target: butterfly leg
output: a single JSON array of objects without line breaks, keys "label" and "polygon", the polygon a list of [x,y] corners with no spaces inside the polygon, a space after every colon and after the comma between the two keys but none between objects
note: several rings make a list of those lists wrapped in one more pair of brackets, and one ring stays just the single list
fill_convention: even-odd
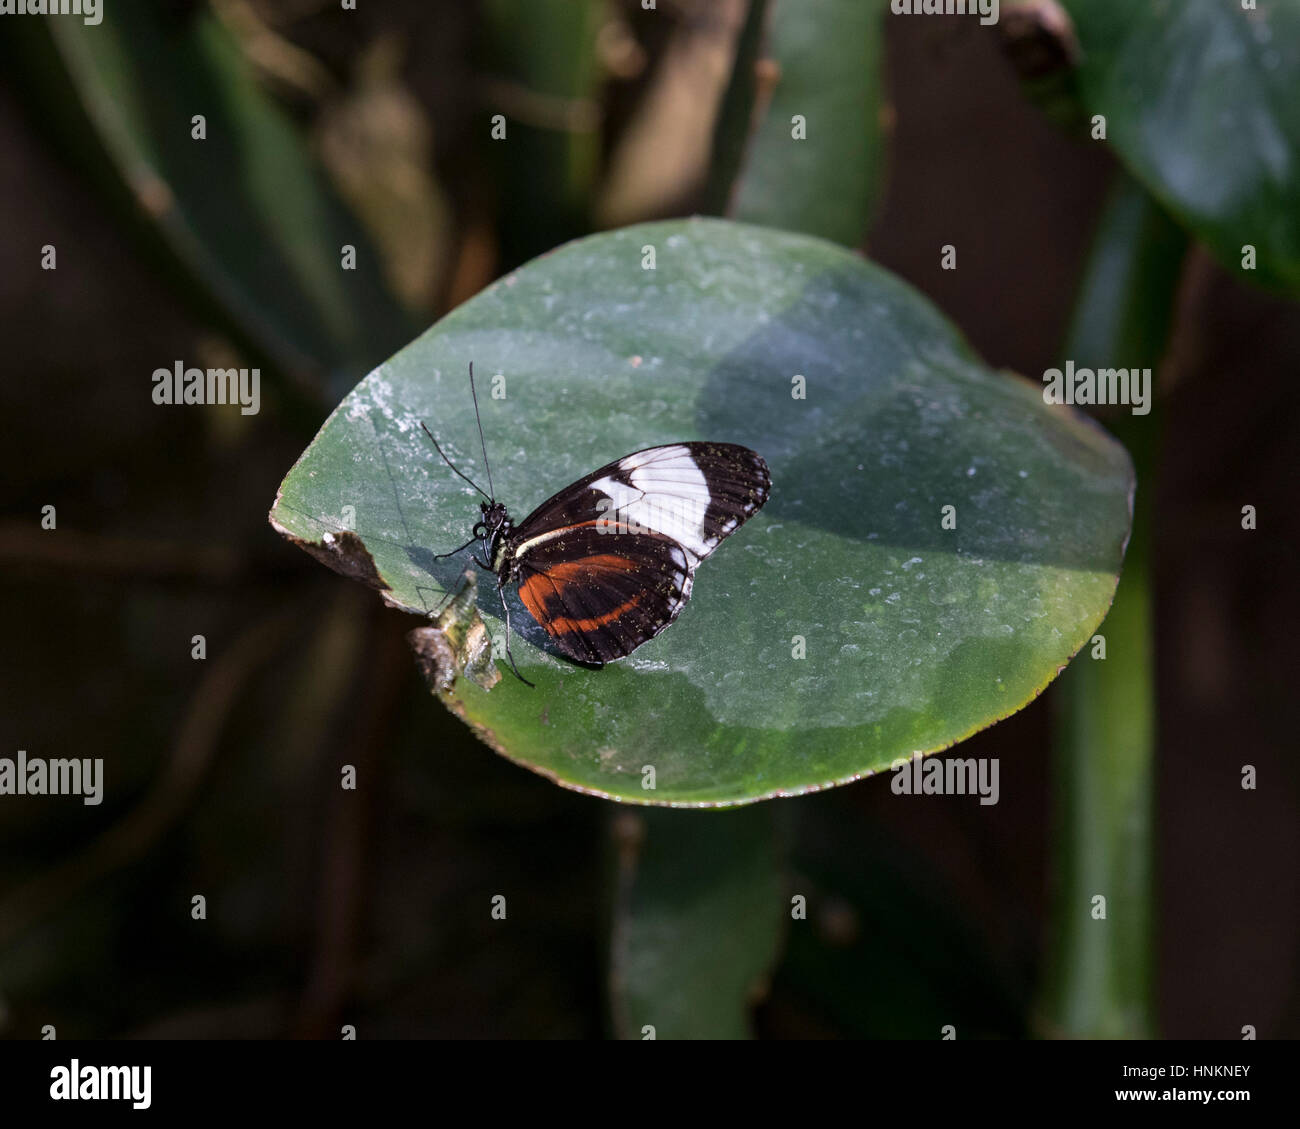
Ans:
[{"label": "butterfly leg", "polygon": [[507,630],[506,647],[507,657],[514,674],[526,685],[535,688],[534,684],[520,674],[513,658],[510,645],[511,632],[509,608],[504,595],[504,584],[498,581],[498,593],[504,613]]},{"label": "butterfly leg", "polygon": [[479,538],[471,537],[471,539],[456,549],[442,554],[434,554],[433,560],[444,559],[456,555],[474,543]]}]

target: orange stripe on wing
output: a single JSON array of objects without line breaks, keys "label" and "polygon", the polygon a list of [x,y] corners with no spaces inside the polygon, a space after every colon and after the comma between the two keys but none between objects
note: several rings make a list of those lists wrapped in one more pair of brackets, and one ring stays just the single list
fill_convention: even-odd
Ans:
[{"label": "orange stripe on wing", "polygon": [[638,603],[638,596],[599,616],[576,619],[565,616],[554,617],[547,611],[545,599],[546,585],[551,585],[562,602],[566,586],[581,585],[592,570],[629,570],[635,568],[635,562],[615,554],[599,554],[568,562],[560,562],[543,572],[535,572],[520,583],[519,592],[522,601],[535,619],[553,634],[568,634],[594,630],[616,620]]}]

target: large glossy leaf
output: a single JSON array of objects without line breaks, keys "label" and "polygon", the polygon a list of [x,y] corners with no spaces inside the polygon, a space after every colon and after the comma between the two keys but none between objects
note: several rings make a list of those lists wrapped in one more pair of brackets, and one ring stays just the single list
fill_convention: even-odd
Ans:
[{"label": "large glossy leaf", "polygon": [[1105,114],[1108,138],[1130,170],[1172,214],[1205,240],[1224,264],[1240,272],[1244,244],[1257,248],[1257,268],[1242,275],[1300,294],[1300,99],[1300,5],[1293,0],[1261,0],[1248,11],[1238,0],[1065,0],[1082,50],[1078,90],[1090,113]]},{"label": "large glossy leaf", "polygon": [[[641,225],[575,242],[521,268],[461,307],[365,379],[337,409],[282,484],[271,522],[324,560],[382,589],[390,603],[427,614],[469,561],[433,559],[464,541],[479,511],[476,496],[433,455],[418,426],[426,420],[469,473],[484,478],[464,371],[474,360],[497,494],[520,517],[549,494],[602,463],[643,446],[698,437],[746,443],[772,467],[773,495],[764,509],[700,567],[691,602],[676,624],[624,661],[593,671],[563,661],[512,594],[516,658],[535,690],[509,677],[489,692],[460,679],[446,699],[498,751],[570,787],[641,803],[718,805],[802,792],[856,779],[916,750],[939,750],[1021,707],[1052,679],[1100,621],[1112,596],[1128,530],[1132,475],[1125,451],[1086,418],[1045,405],[1039,386],[988,370],[928,302],[880,268],[819,239],[710,219]],[[491,585],[479,585],[480,610],[496,635],[501,613]],[[642,269],[654,247],[657,269]]]}]

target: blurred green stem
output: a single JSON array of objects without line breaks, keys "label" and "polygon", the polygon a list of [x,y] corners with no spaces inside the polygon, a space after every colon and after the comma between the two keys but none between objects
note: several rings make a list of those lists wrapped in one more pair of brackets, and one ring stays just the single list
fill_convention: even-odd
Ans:
[{"label": "blurred green stem", "polygon": [[756,67],[761,52],[768,11],[768,0],[751,0],[738,39],[732,73],[723,97],[714,129],[713,153],[705,190],[703,209],[707,214],[726,215],[753,128],[758,85]]},{"label": "blurred green stem", "polygon": [[495,161],[502,266],[510,268],[589,231],[591,196],[599,162],[599,99],[602,74],[597,55],[597,37],[607,15],[602,0],[491,0],[482,7],[490,79],[486,86],[489,116],[503,115],[505,133],[498,138],[482,126],[490,155]]},{"label": "blurred green stem", "polygon": [[[1056,799],[1054,943],[1040,1009],[1044,1034],[1070,1038],[1145,1038],[1155,1034],[1153,966],[1152,851],[1153,774],[1156,725],[1150,578],[1151,502],[1158,445],[1158,415],[1125,413],[1106,422],[1132,455],[1137,482],[1131,538],[1112,609],[1100,629],[1106,658],[1095,658],[1090,644],[1061,677],[1055,733]],[[1095,236],[1064,354],[1078,367],[1156,368],[1168,342],[1186,237],[1139,184],[1121,172]],[[1105,919],[1097,917],[1097,896],[1105,897]]]}]

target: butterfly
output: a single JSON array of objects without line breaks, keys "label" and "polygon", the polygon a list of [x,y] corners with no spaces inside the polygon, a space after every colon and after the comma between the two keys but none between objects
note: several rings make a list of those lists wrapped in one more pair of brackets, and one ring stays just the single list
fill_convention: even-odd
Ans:
[{"label": "butterfly", "polygon": [[453,464],[423,422],[421,426],[447,465],[484,497],[469,541],[437,559],[453,556],[478,542],[486,559],[472,558],[495,575],[505,617],[507,658],[517,678],[532,686],[519,672],[510,649],[510,612],[504,596],[507,585],[516,583],[522,603],[562,654],[580,664],[598,667],[628,655],[673,622],[689,600],[697,566],[765,504],[770,492],[770,474],[764,459],[750,448],[731,443],[690,441],[650,447],[625,456],[582,477],[547,499],[516,525],[502,502],[496,501],[470,364],[470,382],[489,487],[486,492]]}]

